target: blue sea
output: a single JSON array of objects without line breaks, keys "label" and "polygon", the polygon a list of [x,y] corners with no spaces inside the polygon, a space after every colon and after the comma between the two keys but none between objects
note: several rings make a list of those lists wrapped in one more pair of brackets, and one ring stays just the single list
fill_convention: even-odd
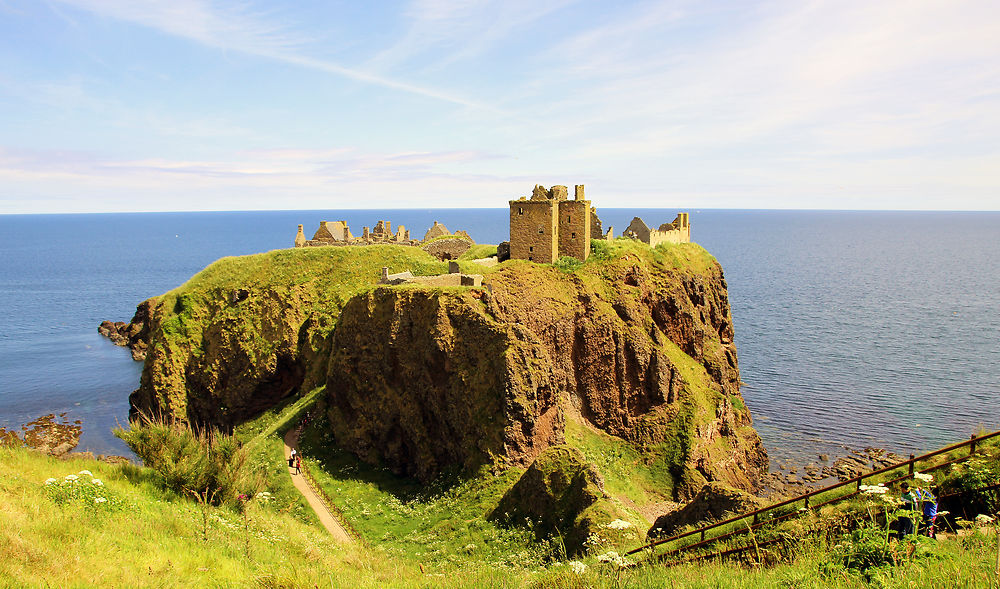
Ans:
[{"label": "blue sea", "polygon": [[[902,453],[926,450],[967,437],[980,428],[997,429],[1000,422],[1000,213],[692,210],[692,237],[722,262],[728,282],[745,397],[773,462],[807,460],[819,453],[843,453],[844,447],[880,446]],[[507,209],[452,209],[448,210],[376,210],[0,216],[0,426],[15,427],[45,413],[63,413],[84,423],[80,450],[128,455],[128,449],[109,433],[116,423],[126,423],[128,394],[138,386],[141,365],[96,332],[101,320],[129,320],[138,302],[178,286],[216,258],[290,247],[299,223],[310,235],[322,220],[347,220],[355,233],[381,219],[404,224],[418,238],[436,219],[452,230],[465,229],[480,243],[496,243],[507,239]],[[636,214],[652,225],[672,220],[675,210],[599,209],[603,222],[620,232]]]}]

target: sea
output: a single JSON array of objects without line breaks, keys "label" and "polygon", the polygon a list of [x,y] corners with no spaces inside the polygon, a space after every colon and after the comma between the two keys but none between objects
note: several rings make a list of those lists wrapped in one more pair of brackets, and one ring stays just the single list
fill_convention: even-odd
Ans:
[{"label": "sea", "polygon": [[[692,238],[719,259],[727,278],[745,399],[773,464],[808,462],[820,454],[843,455],[848,448],[881,447],[903,454],[923,451],[968,438],[974,431],[1000,429],[1000,213],[747,210],[691,210]],[[126,446],[112,435],[112,428],[127,421],[129,393],[138,386],[141,364],[96,332],[102,319],[129,321],[138,302],[176,287],[215,259],[290,247],[299,223],[310,236],[321,220],[347,220],[355,233],[381,219],[404,225],[418,238],[436,220],[453,230],[464,229],[479,243],[496,243],[508,239],[507,209],[415,209],[180,213],[0,215],[0,426],[12,429],[49,412],[83,421],[80,450],[131,456]],[[599,209],[602,220],[619,234],[636,215],[653,225],[671,221],[677,211],[658,209]]]}]

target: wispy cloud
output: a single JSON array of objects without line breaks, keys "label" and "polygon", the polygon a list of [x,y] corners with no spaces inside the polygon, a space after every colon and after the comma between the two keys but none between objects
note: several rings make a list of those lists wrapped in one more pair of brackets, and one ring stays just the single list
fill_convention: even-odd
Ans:
[{"label": "wispy cloud", "polygon": [[[558,0],[543,2],[535,0],[413,0],[405,12],[407,21],[406,30],[393,45],[379,51],[365,66],[383,72],[403,64],[418,63],[421,70],[440,69],[449,64],[475,58],[499,46],[511,49],[530,48],[537,43],[527,32],[540,20],[572,5],[579,0]],[[553,35],[562,35],[565,31],[554,26],[549,33]],[[547,43],[549,39],[542,39],[541,43]]]},{"label": "wispy cloud", "polygon": [[154,0],[57,0],[63,3],[108,17],[134,23],[218,49],[243,53],[344,77],[350,79],[471,108],[497,111],[492,106],[442,90],[418,85],[365,70],[348,67],[332,61],[312,57],[304,53],[304,49],[312,40],[281,24],[276,15],[253,11],[248,4],[230,4],[222,8],[203,0],[177,0],[167,3]]}]

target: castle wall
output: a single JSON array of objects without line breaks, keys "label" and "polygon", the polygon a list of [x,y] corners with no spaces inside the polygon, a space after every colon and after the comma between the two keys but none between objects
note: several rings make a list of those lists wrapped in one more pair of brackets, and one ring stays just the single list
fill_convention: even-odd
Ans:
[{"label": "castle wall", "polygon": [[537,263],[553,263],[558,257],[559,246],[558,235],[558,209],[555,201],[544,199],[536,199],[522,200],[510,201],[510,230],[511,258],[532,260]]},{"label": "castle wall", "polygon": [[679,213],[673,222],[660,225],[658,229],[649,229],[640,218],[635,217],[623,235],[635,238],[654,247],[662,243],[690,243],[690,225],[688,213]]},{"label": "castle wall", "polygon": [[569,256],[582,260],[586,260],[590,252],[591,222],[591,212],[590,202],[585,200],[567,200],[558,202],[558,235],[559,243],[558,256]]}]

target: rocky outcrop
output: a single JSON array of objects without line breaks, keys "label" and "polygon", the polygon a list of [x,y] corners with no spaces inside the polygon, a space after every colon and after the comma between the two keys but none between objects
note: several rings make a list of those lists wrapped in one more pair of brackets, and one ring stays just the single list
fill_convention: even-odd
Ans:
[{"label": "rocky outcrop", "polygon": [[20,432],[0,427],[0,446],[26,447],[38,452],[58,457],[62,457],[66,455],[78,445],[82,432],[81,420],[75,420],[70,422],[65,413],[57,415],[53,414],[44,415],[22,426]]},{"label": "rocky outcrop", "polygon": [[328,390],[327,414],[338,443],[370,462],[387,464],[394,472],[427,480],[449,466],[475,467],[493,456],[504,457],[511,464],[527,465],[539,450],[562,440],[562,415],[550,372],[530,369],[544,353],[536,344],[519,340],[516,327],[497,323],[487,313],[481,301],[483,292],[443,293],[438,291],[396,288],[381,288],[352,299],[344,308],[333,336],[326,383]]},{"label": "rocky outcrop", "polygon": [[448,467],[527,466],[542,450],[564,441],[565,413],[572,409],[597,428],[624,439],[640,450],[650,469],[664,473],[663,491],[678,499],[689,499],[709,480],[752,491],[766,469],[767,459],[739,391],[739,374],[725,283],[720,266],[696,244],[678,245],[671,255],[636,244],[618,252],[603,249],[573,271],[516,259],[495,267],[481,288],[435,288],[411,285],[374,287],[383,266],[397,271],[437,263],[418,249],[393,246],[354,248],[303,248],[219,261],[184,286],[158,299],[149,317],[151,340],[140,388],[130,398],[135,409],[228,428],[255,415],[293,393],[327,385],[323,406],[338,443],[365,460],[426,481]]},{"label": "rocky outcrop", "polygon": [[560,537],[568,554],[577,554],[585,548],[585,539],[598,532],[619,516],[619,512],[608,499],[601,476],[593,466],[588,464],[579,450],[563,445],[553,446],[542,452],[488,516],[490,520],[506,525],[523,525],[527,520],[538,539]]},{"label": "rocky outcrop", "polygon": [[731,488],[719,483],[712,482],[707,484],[701,489],[690,503],[675,511],[659,516],[648,532],[648,536],[653,539],[671,536],[681,528],[687,526],[700,527],[736,515],[756,510],[762,505],[760,499],[743,491]]},{"label": "rocky outcrop", "polygon": [[137,361],[144,361],[149,343],[149,316],[152,300],[148,300],[139,304],[133,317],[130,322],[113,322],[106,320],[98,327],[98,333],[108,338],[116,345],[129,348],[133,359]]}]

